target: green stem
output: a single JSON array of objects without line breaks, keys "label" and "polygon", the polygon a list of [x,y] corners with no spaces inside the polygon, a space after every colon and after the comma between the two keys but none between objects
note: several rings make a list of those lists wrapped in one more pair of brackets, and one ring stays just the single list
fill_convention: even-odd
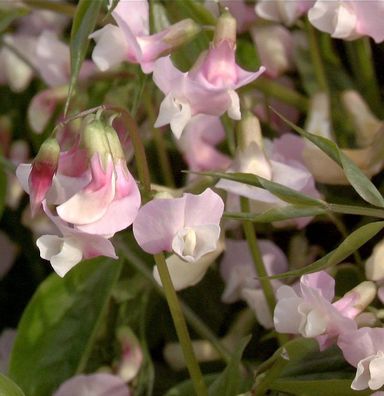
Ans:
[{"label": "green stem", "polygon": [[232,122],[229,118],[227,114],[224,114],[221,119],[225,131],[227,144],[229,153],[233,156],[235,155],[236,148],[235,137],[234,128]]},{"label": "green stem", "polygon": [[185,320],[174,288],[163,253],[154,254],[154,257],[168,304],[173,320],[178,338],[183,352],[187,367],[191,377],[195,391],[197,396],[204,396],[208,395],[207,389],[199,366],[195,356]]},{"label": "green stem", "polygon": [[161,131],[153,126],[155,122],[155,115],[151,101],[150,95],[147,93],[144,97],[144,102],[148,116],[151,127],[152,136],[154,140],[159,161],[160,167],[162,173],[163,179],[168,187],[175,188],[175,182],[172,171],[172,167],[168,157],[166,145]]},{"label": "green stem", "polygon": [[53,2],[50,0],[23,0],[23,3],[33,8],[52,11],[61,14],[66,15],[72,17],[75,15],[76,11],[76,6],[68,3],[62,2]]},{"label": "green stem", "polygon": [[[165,295],[171,314],[179,341],[181,345],[186,363],[195,391],[198,396],[204,396],[208,395],[205,383],[197,361],[194,352],[186,323],[173,285],[163,253],[159,253],[154,255],[155,260],[163,287]],[[135,156],[140,180],[143,186],[145,196],[149,197],[151,193],[150,175],[145,153],[144,147],[141,140],[136,123],[128,111],[124,110],[122,114],[128,124],[129,130],[134,148]],[[117,111],[113,106],[108,109]]]},{"label": "green stem", "polygon": [[[271,315],[273,316],[275,306],[276,302],[274,292],[271,284],[268,278],[268,274],[262,259],[262,256],[258,245],[257,238],[252,222],[247,220],[242,221],[244,232],[252,257],[257,275],[261,278],[260,281]],[[248,198],[241,197],[241,208],[243,212],[250,212],[250,207]]]},{"label": "green stem", "polygon": [[322,61],[322,57],[320,52],[319,45],[317,37],[317,33],[315,29],[307,18],[306,23],[306,27],[309,45],[310,54],[317,82],[321,91],[329,92],[329,89],[326,75],[324,66]]},{"label": "green stem", "polygon": [[[276,303],[274,291],[263,261],[261,253],[258,244],[256,233],[252,222],[247,220],[242,221],[244,233],[249,247],[255,268],[257,274],[260,278],[259,280],[270,311],[272,318],[274,314],[274,310]],[[242,212],[250,212],[250,207],[248,198],[240,197],[241,208]],[[285,335],[278,333],[279,344],[283,345],[288,339]]]},{"label": "green stem", "polygon": [[[231,352],[224,346],[221,343],[214,334],[188,305],[180,299],[180,303],[187,321],[200,337],[209,341],[216,350],[221,358],[227,363],[231,360]],[[158,293],[165,299],[164,290],[156,281],[153,276],[151,271],[147,267],[144,261],[139,257],[130,249],[127,248],[125,244],[121,243],[119,245],[119,250],[129,263],[149,281],[156,291]]]},{"label": "green stem", "polygon": [[357,83],[365,98],[374,112],[379,116],[383,114],[378,81],[377,80],[376,74],[373,63],[372,54],[369,38],[362,38],[353,42],[347,42],[348,55],[350,56],[353,70]]},{"label": "green stem", "polygon": [[308,99],[304,96],[293,90],[271,80],[261,77],[251,84],[243,88],[242,91],[248,91],[256,89],[265,94],[295,107],[301,111],[307,111],[309,104]]}]

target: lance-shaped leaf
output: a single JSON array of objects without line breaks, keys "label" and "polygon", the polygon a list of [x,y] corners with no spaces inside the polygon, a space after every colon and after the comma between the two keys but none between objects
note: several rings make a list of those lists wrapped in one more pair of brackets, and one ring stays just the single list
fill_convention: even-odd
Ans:
[{"label": "lance-shaped leaf", "polygon": [[25,396],[23,392],[12,380],[5,376],[1,374],[0,375],[0,396]]},{"label": "lance-shaped leaf", "polygon": [[313,198],[290,188],[283,185],[253,174],[245,173],[205,172],[196,172],[197,174],[230,180],[265,189],[284,201],[296,205],[325,207],[326,203],[321,200]]},{"label": "lance-shaped leaf", "polygon": [[384,228],[384,220],[367,224],[359,228],[353,232],[335,249],[313,263],[303,268],[276,275],[270,276],[269,279],[281,279],[291,277],[298,277],[307,274],[319,271],[328,267],[336,265],[344,260],[377,234]]},{"label": "lance-shaped leaf", "polygon": [[233,219],[242,220],[246,220],[259,223],[269,223],[277,221],[281,221],[291,219],[319,215],[327,213],[326,208],[321,207],[307,206],[289,205],[287,206],[274,208],[266,211],[260,214],[249,213],[239,212],[225,212],[224,217]]},{"label": "lance-shaped leaf", "polygon": [[24,312],[19,325],[17,335],[12,353],[9,372],[10,376],[24,391],[29,396],[51,396],[53,391],[64,381],[83,370],[88,358],[99,327],[100,322],[110,297],[114,285],[120,272],[121,263],[103,258],[98,258],[81,263],[68,273],[65,278],[61,278],[54,274],[50,275],[39,287]]},{"label": "lance-shaped leaf", "polygon": [[94,30],[101,7],[105,0],[80,0],[77,6],[76,11],[71,30],[70,44],[71,66],[71,76],[67,99],[64,113],[66,114],[68,110],[70,99],[73,93],[76,82],[89,45],[89,36]]},{"label": "lance-shaped leaf", "polygon": [[275,110],[271,109],[293,129],[302,136],[306,138],[318,147],[322,151],[338,164],[344,171],[346,177],[357,193],[366,201],[375,206],[384,207],[384,199],[383,197],[374,185],[365,175],[358,166],[343,153],[334,142],[326,138],[310,133],[295,125]]}]

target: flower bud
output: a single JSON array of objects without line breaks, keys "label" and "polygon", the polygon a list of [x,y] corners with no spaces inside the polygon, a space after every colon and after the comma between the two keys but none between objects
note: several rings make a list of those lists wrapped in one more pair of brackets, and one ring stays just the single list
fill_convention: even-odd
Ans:
[{"label": "flower bud", "polygon": [[366,261],[365,267],[365,271],[367,279],[374,281],[378,281],[379,280],[384,279],[384,268],[383,264],[384,254],[384,240],[383,240],[376,244],[370,257]]},{"label": "flower bud", "polygon": [[330,107],[330,103],[329,96],[323,92],[319,92],[312,97],[310,105],[309,115],[306,121],[305,129],[309,132],[333,140],[331,136],[331,124]]},{"label": "flower bud", "polygon": [[343,103],[346,109],[351,116],[356,128],[356,136],[357,144],[361,147],[365,147],[371,143],[382,125],[382,122],[375,117],[357,91],[349,90],[343,93],[341,97]]},{"label": "flower bud", "polygon": [[31,172],[28,181],[32,214],[34,215],[52,184],[53,177],[57,169],[60,152],[60,147],[57,141],[53,138],[48,138],[41,146],[39,151],[33,162]]},{"label": "flower bud", "polygon": [[223,40],[229,41],[234,47],[236,43],[236,19],[232,16],[228,10],[225,10],[218,19],[217,22],[214,34],[213,42],[215,46],[219,45]]},{"label": "flower bud", "polygon": [[361,312],[373,301],[376,296],[376,287],[374,283],[374,282],[369,281],[365,281],[363,282],[362,282],[354,288],[349,292],[346,294],[352,293],[356,293],[358,297],[357,298],[354,304],[354,308],[360,312]]},{"label": "flower bud", "polygon": [[191,40],[195,35],[199,33],[201,29],[199,25],[195,23],[192,19],[188,18],[183,20],[168,27],[165,34],[163,38],[164,43],[170,46],[168,53],[169,52]]},{"label": "flower bud", "polygon": [[261,148],[263,147],[263,143],[261,129],[259,119],[249,111],[247,111],[239,122],[238,127],[238,144],[241,151],[244,151],[253,141]]},{"label": "flower bud", "polygon": [[128,382],[135,378],[141,366],[143,360],[143,356],[138,339],[131,330],[127,327],[120,327],[117,332],[117,337],[120,344],[122,353],[120,362],[118,368],[118,375],[126,382]]}]

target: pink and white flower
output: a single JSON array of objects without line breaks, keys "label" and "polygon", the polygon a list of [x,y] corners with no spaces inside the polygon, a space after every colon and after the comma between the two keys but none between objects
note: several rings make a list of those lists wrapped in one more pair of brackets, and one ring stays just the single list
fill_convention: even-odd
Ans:
[{"label": "pink and white flower", "polygon": [[342,351],[345,358],[351,365],[357,368],[356,375],[350,387],[354,390],[362,390],[368,388],[372,390],[379,390],[384,384],[384,328],[372,328],[364,327],[357,330],[341,334],[338,340],[338,345]]},{"label": "pink and white flower", "polygon": [[155,199],[144,205],[140,210],[133,224],[133,230],[136,240],[143,250],[154,255],[163,251],[168,252],[172,251],[185,261],[193,264],[205,255],[215,250],[220,236],[220,227],[219,223],[224,209],[224,204],[220,196],[208,188],[201,195],[185,194],[180,198],[168,199]]},{"label": "pink and white flower", "polygon": [[154,61],[160,57],[170,53],[172,49],[186,41],[199,31],[198,27],[192,20],[188,19],[179,22],[167,28],[156,34],[149,35],[149,8],[147,0],[127,1],[120,0],[112,13],[117,25],[108,24],[101,29],[93,33],[90,37],[96,41],[96,45],[92,54],[93,60],[100,70],[105,71],[119,64],[124,61],[141,64],[140,65],[144,73],[152,73]]}]

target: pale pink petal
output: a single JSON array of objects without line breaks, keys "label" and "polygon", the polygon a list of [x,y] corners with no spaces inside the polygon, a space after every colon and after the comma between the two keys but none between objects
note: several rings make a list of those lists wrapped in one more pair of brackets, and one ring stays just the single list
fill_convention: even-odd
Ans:
[{"label": "pale pink petal", "polygon": [[315,289],[321,294],[324,299],[328,301],[332,301],[334,297],[335,281],[329,274],[324,271],[319,271],[321,272],[316,272],[311,274],[303,275],[300,281],[301,285],[307,288]]},{"label": "pale pink petal", "polygon": [[171,60],[170,56],[166,56],[159,59],[155,62],[153,73],[153,80],[159,89],[166,95],[172,90],[182,84],[181,82],[185,77],[187,73],[183,73],[174,66]]},{"label": "pale pink petal", "polygon": [[94,32],[89,37],[95,40],[96,45],[92,53],[92,59],[97,66],[101,71],[105,71],[113,67],[118,65],[126,59],[127,46],[124,34],[122,32],[118,27],[108,24],[101,29]]},{"label": "pale pink petal", "polygon": [[43,80],[51,87],[63,85],[68,83],[70,74],[70,57],[69,48],[57,38],[56,34],[50,31],[44,31],[38,39],[36,46],[36,65]]},{"label": "pale pink petal", "polygon": [[140,210],[133,224],[133,232],[136,240],[143,250],[149,253],[154,254],[163,251],[172,251],[172,241],[174,236],[178,230],[184,228],[184,222],[185,204],[186,198],[185,197],[174,199],[155,199],[144,205]]},{"label": "pale pink petal", "polygon": [[[212,252],[205,255],[198,260],[192,263],[187,262],[183,260],[176,255],[171,255],[166,261],[169,272],[174,286],[177,291],[193,286],[199,282],[202,279],[209,267],[221,253],[224,248],[224,244],[219,242],[215,251]],[[154,267],[153,274],[157,282],[161,285],[161,282],[157,267]]]},{"label": "pale pink petal", "polygon": [[248,305],[255,313],[258,321],[264,328],[269,329],[273,328],[274,324],[270,309],[262,289],[250,289],[246,288],[241,290],[241,294],[242,298],[246,301]]},{"label": "pale pink petal", "polygon": [[78,375],[69,379],[63,383],[53,395],[54,396],[121,396],[130,396],[130,392],[127,386],[123,380],[115,375],[104,373],[96,373],[98,374],[82,375]]},{"label": "pale pink petal", "polygon": [[92,180],[85,188],[73,196],[67,201],[57,207],[57,212],[62,219],[70,223],[81,225],[92,223],[102,218],[106,212],[115,195],[115,179],[113,176],[113,166],[112,159],[109,157],[106,170],[105,171],[97,154],[91,158],[91,164]]},{"label": "pale pink petal", "polygon": [[130,29],[135,36],[149,35],[149,8],[147,0],[140,0],[128,1],[120,0],[115,8],[112,13],[112,16],[118,21],[123,21]]},{"label": "pale pink petal", "polygon": [[354,6],[358,20],[357,21],[357,31],[361,34],[367,35],[373,38],[377,44],[384,40],[384,30],[382,21],[382,17],[384,10],[384,1],[373,1],[369,2],[359,1],[355,1]]},{"label": "pale pink petal", "polygon": [[221,218],[224,210],[224,203],[220,196],[211,189],[206,189],[204,192],[198,195],[189,194],[185,194],[185,225],[190,227],[194,226],[212,224],[219,224]]}]

